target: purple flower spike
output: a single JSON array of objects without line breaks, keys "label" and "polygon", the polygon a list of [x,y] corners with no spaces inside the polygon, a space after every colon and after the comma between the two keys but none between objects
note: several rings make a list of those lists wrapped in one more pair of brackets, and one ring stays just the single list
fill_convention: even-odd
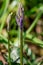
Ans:
[{"label": "purple flower spike", "polygon": [[21,30],[23,27],[23,23],[24,13],[24,9],[21,3],[20,2],[16,15],[16,20],[19,27],[20,25]]}]

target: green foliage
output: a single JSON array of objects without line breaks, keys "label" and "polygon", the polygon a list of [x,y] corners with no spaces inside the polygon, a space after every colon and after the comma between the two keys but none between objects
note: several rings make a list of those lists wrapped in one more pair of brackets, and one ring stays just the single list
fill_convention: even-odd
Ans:
[{"label": "green foliage", "polygon": [[[24,37],[24,46],[23,47],[25,46],[25,43],[27,43],[27,42],[29,43],[30,41],[32,44],[39,46],[40,48],[43,48],[43,40],[37,38],[36,35],[38,36],[39,35],[43,36],[43,32],[39,34],[36,33],[34,34],[34,32],[33,31],[36,25],[37,25],[39,19],[42,18],[43,15],[43,0],[0,0],[0,44],[4,44],[6,46],[6,48],[8,50],[7,46],[8,46],[8,31],[7,31],[7,22],[6,21],[7,21],[8,16],[10,13],[13,13],[11,17],[11,20],[10,20],[10,31],[9,31],[9,37],[10,39],[9,39],[9,43],[13,48],[15,47],[16,43],[18,44],[18,41],[19,41],[18,36],[20,35],[20,32],[18,32],[18,26],[16,22],[16,19],[15,19],[16,18],[16,12],[18,8],[18,3],[21,2],[24,7],[24,19],[25,19],[25,16],[27,17],[27,19],[31,18],[32,14],[34,17],[32,17],[33,21],[30,21],[30,20],[28,21],[28,20],[26,20],[24,21],[25,24],[25,21],[29,22],[30,21],[31,24],[30,27],[26,29],[25,32],[23,31],[22,34],[24,35],[23,37]],[[37,57],[36,56],[33,52],[29,50],[29,52],[28,52],[28,48],[27,47],[25,51],[26,51],[26,53],[30,53],[31,52],[31,54],[29,55],[30,58],[29,58],[29,62],[27,57],[28,54],[26,55],[26,57],[24,56],[25,59],[26,59],[27,62],[26,63],[27,65],[40,65],[43,64],[43,61],[42,62],[41,61],[37,63],[34,62],[36,60]],[[21,65],[19,63],[11,62],[12,65]],[[3,65],[3,63],[0,61],[0,65]],[[18,48],[20,49],[19,46],[16,46]],[[12,53],[12,48],[10,48]],[[6,53],[7,57],[9,56]],[[20,53],[17,49],[18,53]],[[20,54],[19,55],[20,56]],[[31,60],[30,59],[31,58]],[[35,16],[34,15],[35,15]],[[28,23],[27,24],[28,24]],[[4,31],[3,30],[4,30]],[[7,34],[7,35],[6,34]],[[17,39],[18,39],[18,40]],[[16,42],[15,42],[16,41]],[[30,48],[29,48],[30,49]],[[7,59],[7,58],[6,58]],[[7,60],[8,61],[8,60]]]},{"label": "green foliage", "polygon": [[4,62],[0,61],[0,65],[3,65],[3,63]]},{"label": "green foliage", "polygon": [[43,4],[43,0],[25,0],[26,4],[27,5],[29,9],[39,5],[39,4]]}]

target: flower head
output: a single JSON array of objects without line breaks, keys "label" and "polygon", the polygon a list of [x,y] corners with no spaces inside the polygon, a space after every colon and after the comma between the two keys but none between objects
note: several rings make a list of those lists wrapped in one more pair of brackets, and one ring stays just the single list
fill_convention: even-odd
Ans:
[{"label": "flower head", "polygon": [[19,3],[19,5],[16,15],[16,19],[18,26],[20,26],[21,29],[23,27],[23,23],[24,13],[24,9],[21,3]]},{"label": "flower head", "polygon": [[13,13],[12,12],[8,15],[7,19],[6,23],[7,21],[7,30],[9,31],[10,26],[9,28],[9,26],[11,18],[11,17]]}]

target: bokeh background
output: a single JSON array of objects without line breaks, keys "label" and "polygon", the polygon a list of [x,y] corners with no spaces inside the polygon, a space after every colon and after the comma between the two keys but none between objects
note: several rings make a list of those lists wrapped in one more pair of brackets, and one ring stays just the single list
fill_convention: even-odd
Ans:
[{"label": "bokeh background", "polygon": [[[10,51],[11,63],[12,65],[16,64],[14,65],[20,65],[20,44],[19,40],[21,39],[19,39],[20,33],[19,28],[16,21],[16,13],[18,10],[18,4],[21,3],[23,5],[24,11],[23,28],[23,40],[24,38],[23,45],[23,53],[24,57],[23,55],[23,61],[24,65],[43,65],[43,0],[0,0],[0,65],[2,65],[9,62],[8,55],[9,54],[8,51],[8,39],[10,44],[9,48],[10,46]],[[8,28],[7,30],[8,26],[8,22],[6,21],[9,21],[10,19],[9,25],[9,29],[10,27],[9,32],[8,34]],[[10,16],[8,15],[11,14]]]}]

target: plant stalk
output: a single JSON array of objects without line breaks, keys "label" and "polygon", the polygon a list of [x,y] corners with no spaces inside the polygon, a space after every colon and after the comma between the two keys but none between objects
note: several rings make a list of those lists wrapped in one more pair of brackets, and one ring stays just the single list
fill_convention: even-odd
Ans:
[{"label": "plant stalk", "polygon": [[23,65],[23,29],[20,28],[20,63],[21,61],[20,65]]},{"label": "plant stalk", "polygon": [[11,65],[11,61],[10,54],[10,43],[9,39],[10,41],[9,30],[8,33],[8,50],[9,56],[8,57],[9,61],[9,65]]}]

